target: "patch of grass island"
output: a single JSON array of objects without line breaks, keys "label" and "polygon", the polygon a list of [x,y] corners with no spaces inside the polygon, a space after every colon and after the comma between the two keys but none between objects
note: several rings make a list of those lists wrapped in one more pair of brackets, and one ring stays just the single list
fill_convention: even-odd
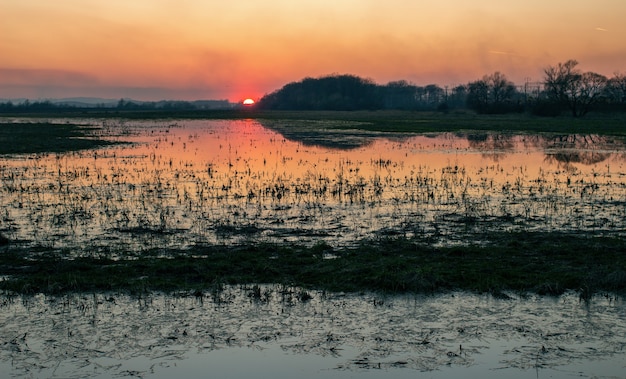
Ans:
[{"label": "patch of grass island", "polygon": [[96,128],[74,123],[54,123],[33,121],[35,122],[0,122],[0,155],[23,154],[58,153],[89,149],[112,144],[113,142],[94,137],[93,133]]}]

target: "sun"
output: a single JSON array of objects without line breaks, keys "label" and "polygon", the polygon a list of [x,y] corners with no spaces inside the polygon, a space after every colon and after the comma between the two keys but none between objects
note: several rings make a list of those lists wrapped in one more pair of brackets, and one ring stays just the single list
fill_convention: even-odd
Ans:
[{"label": "sun", "polygon": [[243,101],[243,105],[252,105],[256,102],[253,99],[249,98],[248,98]]}]

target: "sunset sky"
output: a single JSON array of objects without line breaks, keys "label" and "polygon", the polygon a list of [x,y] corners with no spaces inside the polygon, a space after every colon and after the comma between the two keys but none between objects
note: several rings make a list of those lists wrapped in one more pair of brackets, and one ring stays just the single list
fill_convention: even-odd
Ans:
[{"label": "sunset sky", "polygon": [[418,85],[434,84],[455,86],[500,70],[516,83],[541,80],[543,68],[571,58],[580,61],[580,69],[594,71],[610,77],[617,71],[626,72],[626,0],[384,0],[54,0],[0,0],[0,98],[29,98],[34,99],[85,96],[112,98],[128,97],[141,100],[182,99],[225,99],[239,101],[247,97],[258,98],[292,81],[336,73],[362,76],[383,84],[393,80],[405,79]]}]

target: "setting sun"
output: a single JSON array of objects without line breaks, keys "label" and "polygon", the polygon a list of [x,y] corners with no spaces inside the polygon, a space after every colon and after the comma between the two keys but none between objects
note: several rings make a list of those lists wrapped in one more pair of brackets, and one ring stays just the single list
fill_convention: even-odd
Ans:
[{"label": "setting sun", "polygon": [[244,106],[245,105],[252,105],[256,102],[252,99],[248,98],[243,101]]}]

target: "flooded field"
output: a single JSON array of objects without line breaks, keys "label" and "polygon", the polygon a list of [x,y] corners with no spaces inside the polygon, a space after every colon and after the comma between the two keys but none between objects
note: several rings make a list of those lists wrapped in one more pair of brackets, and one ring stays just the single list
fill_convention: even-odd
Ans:
[{"label": "flooded field", "polygon": [[224,121],[113,121],[85,120],[81,122],[102,127],[103,137],[126,143],[95,150],[58,154],[0,156],[0,231],[12,241],[33,246],[80,249],[91,255],[137,252],[154,247],[182,248],[205,243],[296,242],[311,245],[322,241],[332,246],[348,246],[367,238],[398,236],[425,238],[435,244],[455,244],[480,243],[489,230],[544,230],[590,232],[622,236],[626,229],[626,147],[623,140],[595,135],[532,135],[482,134],[390,135],[325,129],[324,122],[297,122],[279,127],[283,134],[254,120]]},{"label": "flooded field", "polygon": [[13,377],[83,378],[134,377],[155,378],[182,377],[191,378],[216,377],[329,378],[378,377],[411,378],[416,376],[430,378],[464,377],[469,378],[568,378],[581,377],[622,378],[626,365],[626,307],[623,300],[610,296],[599,296],[587,303],[581,303],[576,295],[569,294],[556,298],[530,296],[499,300],[487,295],[456,293],[434,296],[403,295],[398,296],[330,294],[280,286],[217,287],[208,293],[135,296],[108,294],[69,295],[61,297],[3,297],[0,309],[0,342],[0,371]]},{"label": "flooded field", "polygon": [[[17,276],[34,270],[47,281],[46,271],[11,257],[28,253],[27,260],[57,263],[78,257],[114,258],[94,261],[81,269],[122,271],[116,258],[135,259],[175,248],[175,259],[191,254],[205,254],[204,246],[269,243],[351,247],[368,240],[410,237],[427,246],[480,245],[499,232],[562,232],[614,237],[610,253],[619,253],[626,228],[626,146],[621,139],[596,135],[556,135],[452,133],[405,135],[334,129],[327,121],[147,121],[83,120],[79,123],[98,127],[99,137],[118,143],[97,149],[63,153],[0,156],[0,232],[9,242],[4,263]],[[226,286],[216,278],[189,283],[194,290],[166,294],[141,290],[140,284],[127,291],[99,291],[49,296],[31,290],[29,296],[6,291],[0,298],[0,371],[15,377],[205,377],[209,374],[220,377],[380,377],[381,371],[396,378],[497,377],[525,378],[620,377],[626,368],[626,307],[620,296],[592,290],[598,277],[607,277],[618,287],[626,280],[620,267],[589,266],[592,255],[586,251],[573,254],[571,265],[580,271],[593,267],[580,291],[548,298],[500,291],[494,279],[496,297],[451,291],[432,296],[316,291],[285,285]],[[392,261],[387,279],[447,286],[432,269],[447,259],[476,261],[460,268],[458,278],[482,277],[481,252],[473,250],[471,256],[448,250],[433,266],[422,267],[422,260],[406,275]],[[297,260],[312,252],[294,250],[268,252],[266,264],[288,255]],[[50,291],[73,288],[71,271],[68,285],[56,278],[40,287]],[[547,293],[563,293],[551,285],[567,279],[567,275],[536,284]],[[254,250],[217,252],[247,260]],[[322,248],[318,261],[335,262],[341,259]],[[548,251],[544,248],[528,254],[531,260]],[[401,254],[397,264],[416,258]],[[533,246],[535,235],[519,246]],[[474,277],[462,270],[480,268]],[[0,280],[11,282],[11,273]]]}]

